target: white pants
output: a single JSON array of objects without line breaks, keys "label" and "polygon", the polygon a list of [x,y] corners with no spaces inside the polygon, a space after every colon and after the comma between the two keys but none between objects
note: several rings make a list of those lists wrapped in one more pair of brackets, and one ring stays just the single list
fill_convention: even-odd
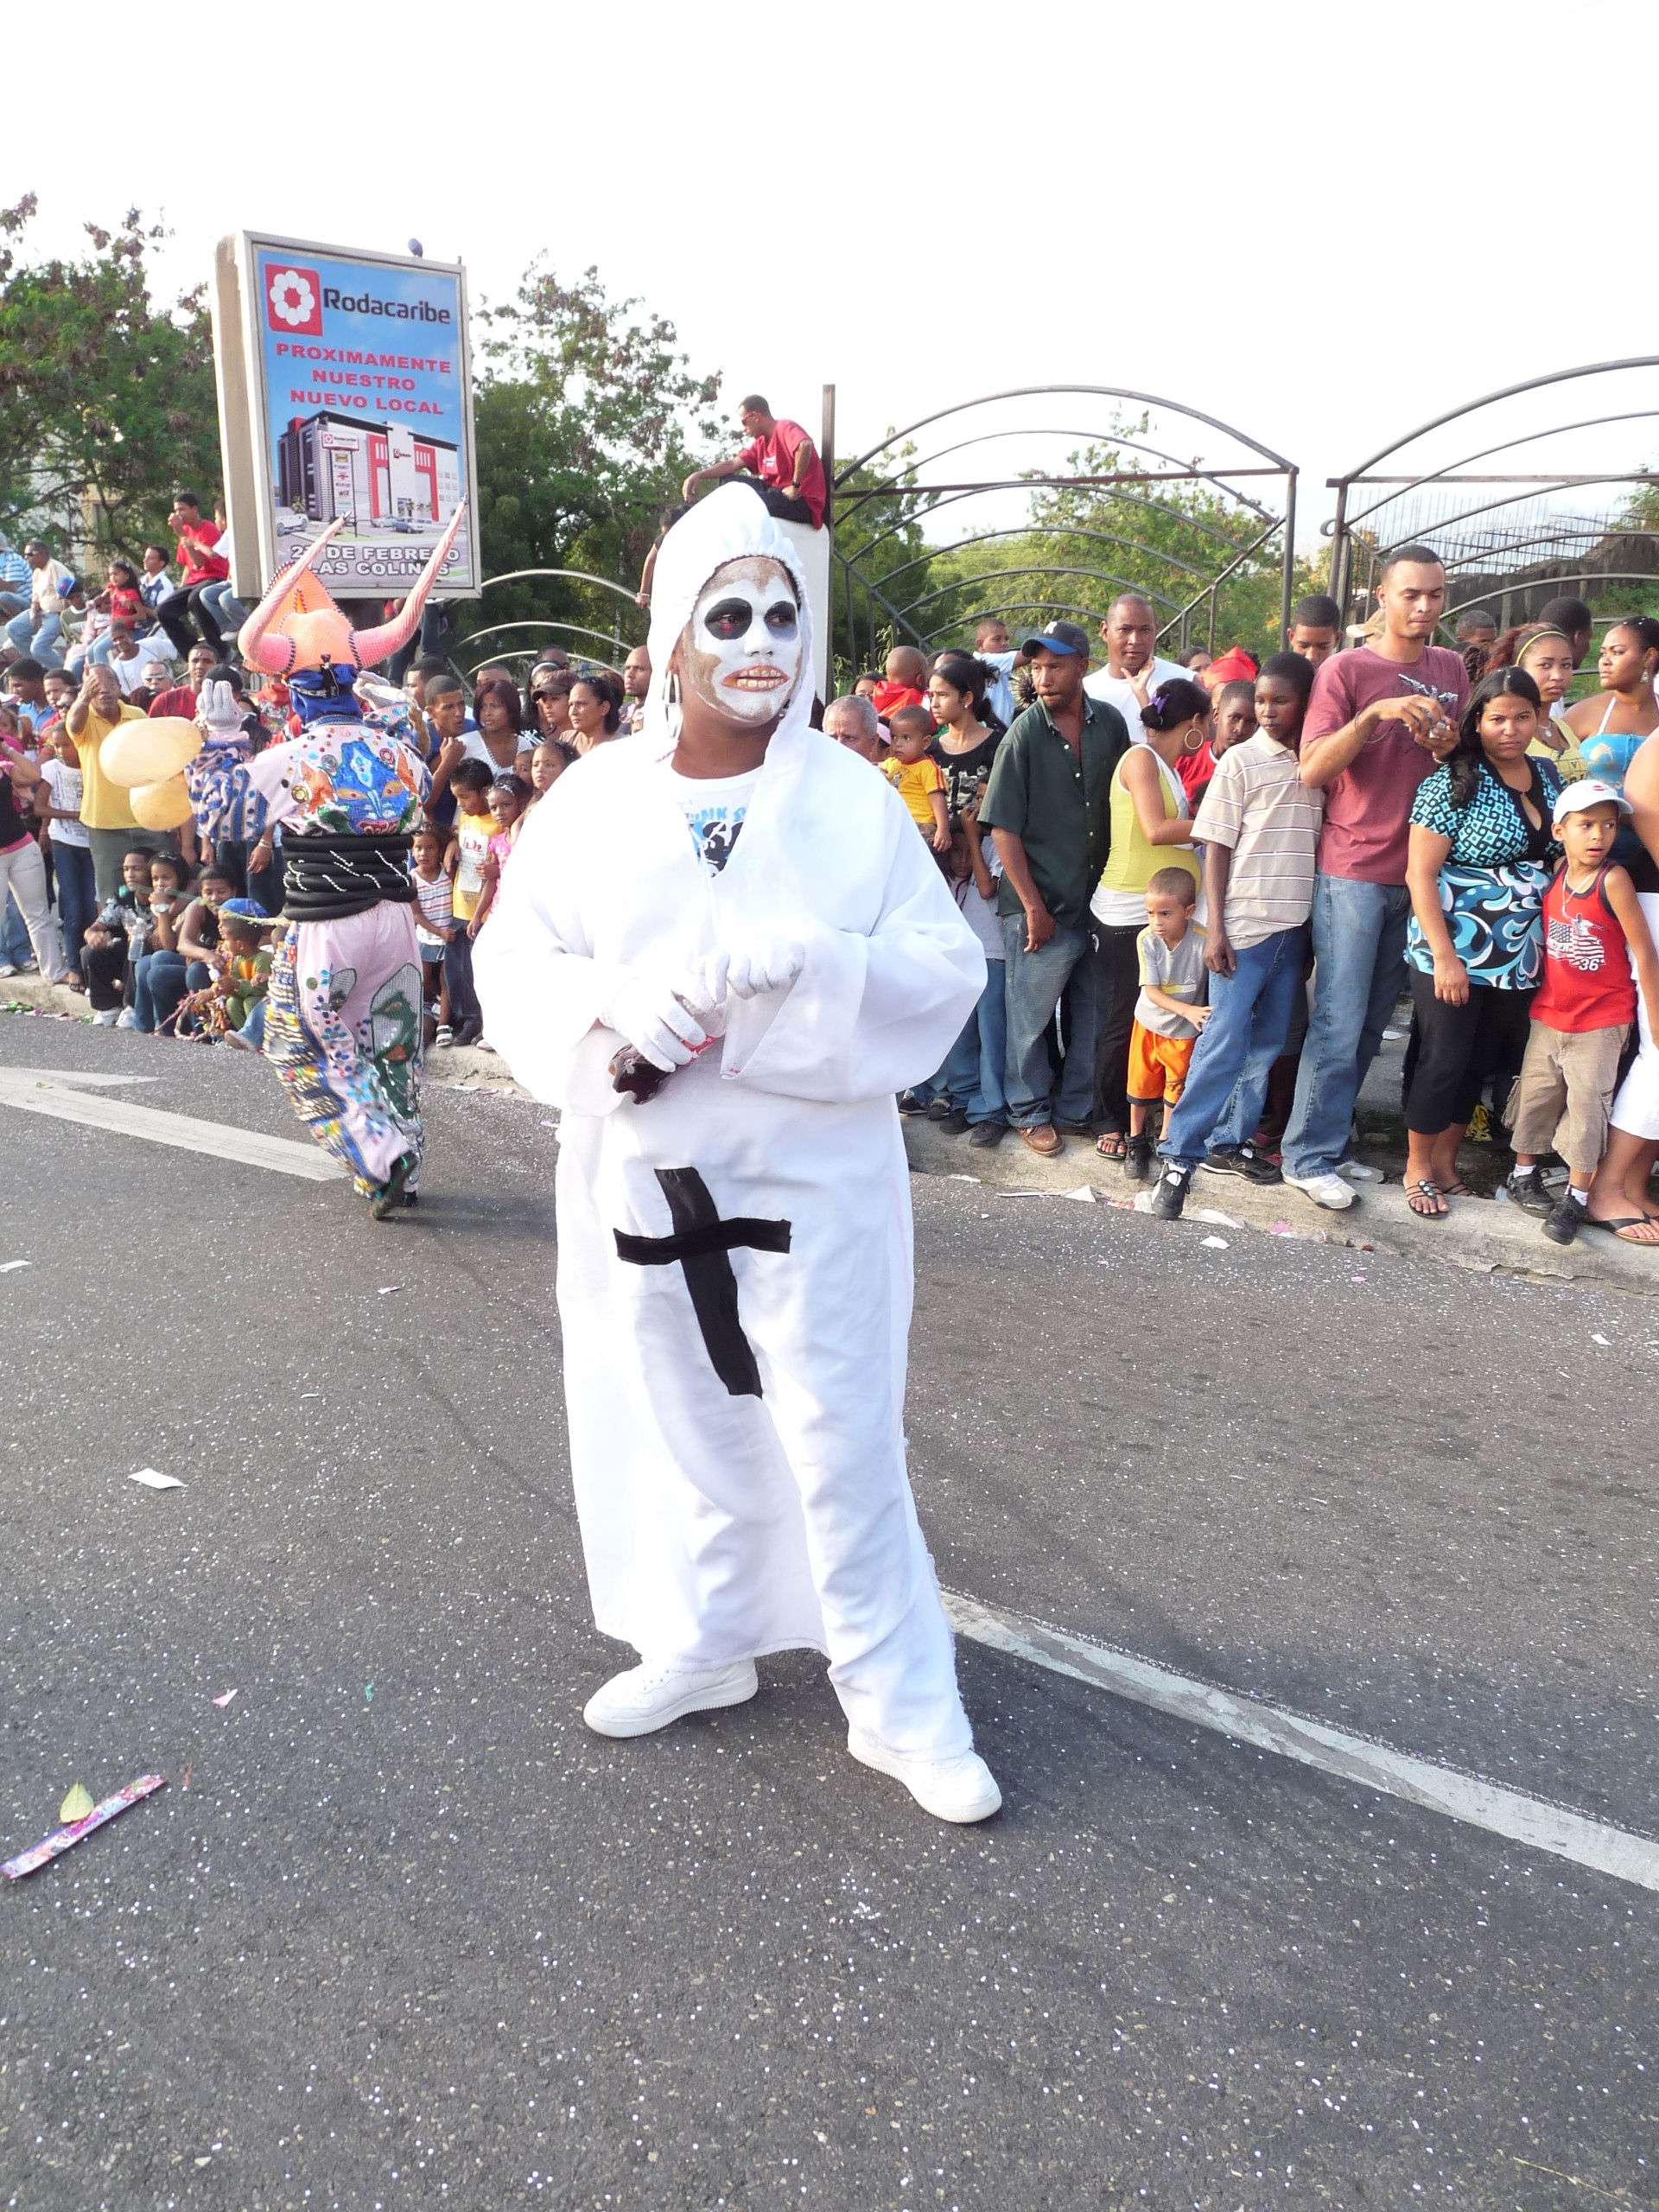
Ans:
[{"label": "white pants", "polygon": [[[1645,1000],[1638,994],[1639,1052],[1615,1098],[1611,1118],[1612,1128],[1649,1141],[1659,1141],[1659,1047],[1656,1042]],[[1659,943],[1659,894],[1638,893],[1638,903],[1651,933]]]},{"label": "white pants", "polygon": [[68,972],[60,929],[48,900],[45,865],[38,846],[31,836],[10,851],[0,853],[0,911],[3,910],[8,893],[15,899],[25,922],[42,978],[55,982]]}]

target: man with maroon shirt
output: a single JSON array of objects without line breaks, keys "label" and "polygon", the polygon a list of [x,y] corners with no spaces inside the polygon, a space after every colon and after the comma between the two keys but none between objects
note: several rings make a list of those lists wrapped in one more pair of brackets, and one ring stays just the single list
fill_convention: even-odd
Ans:
[{"label": "man with maroon shirt", "polygon": [[190,620],[194,613],[217,662],[223,652],[222,632],[203,594],[206,585],[229,579],[229,562],[216,550],[222,533],[219,524],[201,518],[198,497],[192,492],[177,492],[168,522],[177,533],[177,557],[182,577],[181,587],[158,603],[155,616],[179,654],[188,653],[196,636]]},{"label": "man with maroon shirt", "polygon": [[748,395],[740,405],[740,423],[750,442],[737,455],[696,472],[683,481],[683,498],[690,502],[704,484],[746,471],[758,480],[754,486],[772,514],[786,520],[822,527],[826,493],[824,470],[810,438],[798,423],[774,417],[764,396]]},{"label": "man with maroon shirt", "polygon": [[151,717],[194,719],[202,684],[220,659],[220,654],[208,645],[196,645],[190,649],[187,661],[188,683],[162,690],[153,698],[148,710]]},{"label": "man with maroon shirt", "polygon": [[1469,685],[1461,656],[1430,643],[1443,608],[1446,577],[1440,558],[1426,546],[1396,548],[1384,561],[1376,590],[1384,627],[1374,641],[1319,664],[1302,732],[1299,765],[1303,783],[1326,794],[1311,919],[1316,967],[1315,999],[1282,1151],[1284,1179],[1324,1208],[1338,1211],[1353,1204],[1354,1192],[1336,1172],[1348,1148],[1355,1102],[1398,998],[1411,905],[1405,881],[1410,814],[1419,785],[1452,748]]}]

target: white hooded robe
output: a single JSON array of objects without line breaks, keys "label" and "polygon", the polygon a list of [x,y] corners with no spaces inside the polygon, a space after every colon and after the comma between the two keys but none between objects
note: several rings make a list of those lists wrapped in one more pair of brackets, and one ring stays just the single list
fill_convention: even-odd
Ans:
[{"label": "white hooded robe", "polygon": [[[795,1647],[821,1649],[849,1720],[891,1750],[948,1758],[970,1748],[948,1625],[908,1485],[901,1424],[913,1273],[908,1170],[893,1095],[940,1065],[984,988],[985,960],[906,809],[877,769],[808,726],[811,651],[804,586],[785,537],[752,493],[734,486],[708,497],[664,539],[655,573],[652,695],[643,734],[605,745],[565,772],[529,817],[476,946],[475,975],[490,1039],[528,1090],[562,1109],[556,1188],[560,1306],[574,1485],[597,1625],[653,1661],[708,1668]],[[727,560],[771,554],[794,574],[803,611],[803,676],[770,745],[728,861],[716,876],[706,873],[677,795],[699,787],[675,775],[662,675],[705,582]],[[596,1020],[630,966],[674,977],[709,951],[775,931],[805,946],[804,970],[789,990],[728,1002],[726,1035],[641,1106],[615,1092],[607,1065],[624,1041]],[[660,1240],[675,1230],[658,1169],[695,1168],[722,1219],[787,1223],[787,1249],[732,1249],[738,1324],[753,1351],[762,1395],[732,1395],[714,1367],[682,1263],[637,1265],[620,1256],[616,1234]]]}]

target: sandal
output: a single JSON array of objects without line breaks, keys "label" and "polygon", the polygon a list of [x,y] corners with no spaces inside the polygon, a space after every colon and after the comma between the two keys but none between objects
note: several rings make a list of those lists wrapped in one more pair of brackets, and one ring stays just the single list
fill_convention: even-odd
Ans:
[{"label": "sandal", "polygon": [[1444,1185],[1437,1186],[1444,1197],[1473,1198],[1478,1195],[1460,1179]]},{"label": "sandal", "polygon": [[[1589,1215],[1586,1210],[1582,1225],[1610,1233],[1626,1242],[1646,1247],[1659,1246],[1659,1217],[1645,1214],[1602,1218]],[[1649,1233],[1632,1233],[1644,1230]]]},{"label": "sandal", "polygon": [[1096,1139],[1096,1147],[1097,1154],[1109,1160],[1121,1161],[1126,1158],[1127,1142],[1121,1132],[1104,1132]]},{"label": "sandal", "polygon": [[1426,1179],[1419,1182],[1408,1182],[1403,1185],[1410,1209],[1418,1218],[1439,1221],[1447,1217],[1449,1211],[1444,1202],[1444,1196],[1439,1185]]}]

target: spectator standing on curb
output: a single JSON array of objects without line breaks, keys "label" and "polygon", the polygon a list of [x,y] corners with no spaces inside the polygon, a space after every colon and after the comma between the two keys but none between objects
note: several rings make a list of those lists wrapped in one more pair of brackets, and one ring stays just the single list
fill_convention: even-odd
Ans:
[{"label": "spectator standing on curb", "polygon": [[[1088,906],[1110,851],[1110,778],[1129,742],[1128,728],[1116,708],[1087,696],[1088,639],[1079,626],[1058,620],[1021,647],[1031,667],[1038,702],[1017,717],[998,750],[978,819],[992,830],[1003,873],[999,895],[1006,955],[1008,1119],[1033,1152],[1049,1157],[1063,1150],[1061,1132],[1089,1135],[1098,1022]],[[1052,1070],[1046,1045],[1051,1022],[1069,983],[1068,1029],[1061,1069]]]},{"label": "spectator standing on curb", "polygon": [[1570,595],[1549,600],[1540,611],[1536,620],[1540,625],[1560,630],[1569,639],[1573,667],[1576,671],[1587,657],[1595,624],[1591,609],[1583,600]]},{"label": "spectator standing on curb", "polygon": [[1180,1215],[1194,1168],[1261,1183],[1279,1181],[1280,1171],[1259,1159],[1248,1141],[1259,1124],[1271,1070],[1284,1045],[1302,974],[1323,802],[1299,773],[1296,750],[1315,673],[1306,660],[1289,652],[1271,656],[1256,680],[1256,733],[1224,754],[1192,825],[1195,840],[1203,847],[1209,922],[1204,963],[1210,975],[1210,1014],[1194,1048],[1181,1097],[1167,1116],[1159,1150],[1163,1165],[1151,1210],[1162,1218]]},{"label": "spectator standing on curb", "polygon": [[648,651],[645,646],[636,646],[626,657],[622,672],[624,699],[622,732],[626,734],[636,734],[643,725],[645,701],[650,685],[652,671]]},{"label": "spectator standing on curb", "polygon": [[66,718],[67,734],[78,750],[83,779],[82,820],[89,830],[97,898],[102,905],[115,898],[121,887],[124,859],[132,851],[173,853],[178,847],[175,832],[144,829],[137,824],[126,788],[110,782],[103,774],[99,762],[102,745],[122,721],[142,719],[142,709],[122,699],[117,677],[107,666],[90,665]]},{"label": "spectator standing on curb", "polygon": [[1107,650],[1107,665],[1089,677],[1084,688],[1090,697],[1116,708],[1131,733],[1140,727],[1140,714],[1154,690],[1171,680],[1192,680],[1182,664],[1160,658],[1156,653],[1157,621],[1151,602],[1137,593],[1123,593],[1111,603],[1099,631]]},{"label": "spectator standing on curb", "polygon": [[1122,1160],[1132,1124],[1127,1082],[1135,1008],[1142,982],[1139,944],[1148,925],[1147,896],[1154,874],[1172,865],[1187,872],[1197,896],[1201,865],[1192,845],[1192,810],[1180,773],[1184,758],[1205,744],[1211,701],[1198,682],[1184,677],[1162,684],[1136,716],[1138,738],[1117,760],[1109,784],[1110,831],[1109,856],[1090,901],[1091,954],[1098,1023],[1091,1113],[1097,1127],[1096,1150],[1107,1159]]},{"label": "spectator standing on curb", "polygon": [[42,979],[50,982],[62,981],[67,969],[58,925],[48,903],[45,862],[26,814],[41,785],[38,764],[9,739],[0,738],[0,914],[14,901],[22,918]]},{"label": "spectator standing on curb", "polygon": [[1420,1046],[1405,1100],[1408,1147],[1405,1188],[1412,1212],[1427,1220],[1447,1216],[1446,1196],[1471,1196],[1458,1173],[1458,1148],[1485,1081],[1500,1072],[1499,1103],[1506,1098],[1523,1059],[1532,1000],[1543,974],[1541,904],[1560,854],[1552,815],[1562,783],[1554,763],[1529,753],[1541,708],[1537,688],[1523,671],[1506,668],[1483,680],[1463,709],[1457,744],[1444,766],[1427,778],[1415,793],[1410,817],[1408,880],[1414,910],[1407,952]]},{"label": "spectator standing on curb", "polygon": [[881,763],[880,722],[869,696],[856,693],[845,695],[831,702],[823,712],[823,734],[877,766]]},{"label": "spectator standing on curb", "polygon": [[1325,594],[1312,594],[1300,600],[1293,610],[1287,647],[1318,667],[1341,648],[1341,613],[1335,600]]},{"label": "spectator standing on curb", "polygon": [[1355,1192],[1337,1171],[1348,1153],[1355,1103],[1402,988],[1411,902],[1405,879],[1411,810],[1419,785],[1457,742],[1455,725],[1469,689],[1459,655],[1430,643],[1444,604],[1446,575],[1440,556],[1423,545],[1407,545],[1387,556],[1376,589],[1382,625],[1375,641],[1319,664],[1302,730],[1300,772],[1304,784],[1325,796],[1311,918],[1317,988],[1292,1112],[1283,1141],[1284,1179],[1320,1206],[1340,1211],[1353,1204]]},{"label": "spectator standing on curb", "polygon": [[72,988],[81,988],[80,955],[85,936],[98,910],[90,834],[82,820],[83,780],[78,753],[64,723],[56,727],[52,756],[42,760],[41,772],[42,788],[35,794],[35,810],[48,824],[60,927],[67,969],[66,979]]}]

